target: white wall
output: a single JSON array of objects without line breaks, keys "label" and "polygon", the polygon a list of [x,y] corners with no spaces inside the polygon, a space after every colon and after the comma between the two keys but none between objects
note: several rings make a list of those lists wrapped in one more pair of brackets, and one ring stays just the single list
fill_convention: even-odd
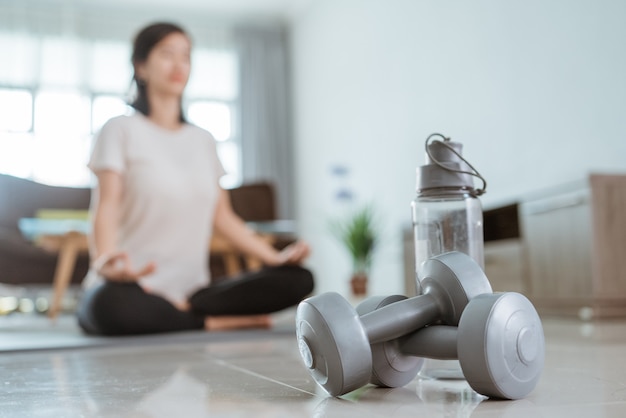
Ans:
[{"label": "white wall", "polygon": [[332,164],[344,164],[351,169],[349,180],[359,202],[375,201],[386,229],[385,240],[378,253],[372,279],[372,294],[403,292],[400,230],[410,222],[409,202],[414,196],[415,168],[424,161],[423,142],[428,134],[439,131],[465,144],[465,155],[489,181],[485,205],[506,201],[535,190],[583,178],[590,171],[626,171],[626,2],[619,0],[433,1],[415,0],[316,0],[292,25],[292,43],[298,208],[301,233],[314,247],[310,263],[317,276],[318,292],[333,290],[346,293],[350,267],[347,256],[328,232],[327,221],[342,210],[332,197],[339,183],[329,172]]}]

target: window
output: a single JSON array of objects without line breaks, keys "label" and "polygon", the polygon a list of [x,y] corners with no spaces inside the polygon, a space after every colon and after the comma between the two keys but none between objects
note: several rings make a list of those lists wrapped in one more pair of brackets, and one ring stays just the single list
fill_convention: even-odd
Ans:
[{"label": "window", "polygon": [[221,102],[209,101],[194,101],[187,106],[187,116],[189,121],[211,132],[217,142],[217,150],[221,161],[227,173],[222,179],[222,186],[227,187],[233,187],[240,183],[240,167],[241,163],[240,150],[235,138],[233,130],[233,109],[229,104]]},{"label": "window", "polygon": [[235,111],[238,94],[237,76],[238,72],[238,62],[235,52],[228,50],[207,50],[197,49],[192,56],[192,73],[187,90],[188,100],[185,112],[189,121],[211,132],[217,141],[217,148],[220,159],[227,173],[221,181],[223,187],[233,187],[241,183],[241,169],[240,144],[235,127]]},{"label": "window", "polygon": [[12,90],[8,89],[0,89],[0,114],[3,116],[0,119],[0,131],[9,132],[26,132],[30,131],[32,124],[32,96],[29,91],[16,89]]},{"label": "window", "polygon": [[131,112],[131,108],[121,97],[112,95],[98,95],[93,98],[92,104],[91,121],[91,132],[94,133],[98,132],[107,121],[113,117]]},{"label": "window", "polygon": [[68,90],[46,90],[42,89],[37,91],[35,97],[34,120],[34,134],[45,136],[47,135],[54,136],[53,140],[67,141],[69,137],[76,137],[80,135],[87,135],[90,131],[90,98],[76,90],[72,89]]},{"label": "window", "polygon": [[[94,181],[86,166],[93,143],[93,137],[107,120],[115,116],[128,113],[130,109],[126,102],[132,76],[129,46],[122,42],[85,40],[63,37],[37,37],[0,32],[0,47],[9,58],[3,61],[14,64],[0,66],[0,172],[50,184],[73,186],[88,186]],[[240,143],[235,126],[238,101],[238,87],[237,82],[238,60],[234,50],[225,49],[215,50],[196,48],[193,57],[193,68],[184,105],[184,111],[189,121],[210,131],[218,142],[218,153],[228,174],[221,180],[224,187],[233,187],[241,182]]]}]

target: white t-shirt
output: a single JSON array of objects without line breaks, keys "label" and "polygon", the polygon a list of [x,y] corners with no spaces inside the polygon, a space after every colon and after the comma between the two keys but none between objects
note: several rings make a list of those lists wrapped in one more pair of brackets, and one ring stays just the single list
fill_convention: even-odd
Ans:
[{"label": "white t-shirt", "polygon": [[[138,282],[142,287],[175,303],[184,301],[196,290],[209,284],[208,251],[212,230],[214,211],[220,187],[218,181],[225,172],[217,156],[215,140],[210,133],[194,125],[186,124],[177,131],[170,131],[160,127],[138,112],[130,116],[120,116],[112,119],[105,124],[98,136],[88,166],[92,171],[109,170],[121,173],[124,187],[118,233],[117,249],[128,253],[133,267],[137,269],[152,261],[156,262],[156,271]],[[85,286],[89,287],[103,280],[91,271],[85,280]]]}]

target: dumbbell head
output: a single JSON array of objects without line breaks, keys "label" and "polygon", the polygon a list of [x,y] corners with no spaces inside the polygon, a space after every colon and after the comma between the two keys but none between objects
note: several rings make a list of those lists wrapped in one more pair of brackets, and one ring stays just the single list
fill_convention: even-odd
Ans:
[{"label": "dumbbell head", "polygon": [[469,301],[481,294],[492,293],[491,286],[481,267],[469,256],[460,252],[449,252],[429,259],[422,265],[421,274],[423,278],[419,283],[423,294],[432,295],[439,303],[442,322],[449,325],[457,325],[465,308]]},{"label": "dumbbell head", "polygon": [[[486,396],[509,399],[518,399],[524,397],[535,387],[543,367],[545,344],[540,320],[532,304],[522,295],[515,293],[502,293],[500,294],[485,294],[472,299],[465,310],[458,327],[434,325],[426,327],[395,341],[397,344],[393,346],[398,354],[406,357],[459,358],[464,376],[474,390]],[[386,374],[395,372],[393,366],[377,360],[374,355],[373,366],[377,374]]]},{"label": "dumbbell head", "polygon": [[[407,384],[416,377],[424,362],[422,358],[404,354],[400,349],[399,339],[373,344],[371,345],[372,367],[370,383],[378,386],[389,387],[401,387]],[[357,313],[361,316],[392,303],[407,299],[407,296],[395,295],[390,296],[376,296],[368,298],[359,304],[356,308]]]},{"label": "dumbbell head", "polygon": [[532,303],[521,294],[512,292],[497,294],[485,294],[473,299],[464,312],[458,327],[457,347],[459,360],[465,377],[472,388],[479,393],[491,397],[509,399],[520,399],[529,394],[537,384],[543,369],[545,353],[545,344],[543,330],[540,319]]},{"label": "dumbbell head", "polygon": [[372,361],[370,346],[367,336],[360,323],[359,316],[350,303],[338,294],[330,292],[309,298],[299,304],[296,315],[296,329],[297,339],[301,356],[305,364],[315,381],[331,395],[336,396],[352,391],[368,383],[371,375]]}]

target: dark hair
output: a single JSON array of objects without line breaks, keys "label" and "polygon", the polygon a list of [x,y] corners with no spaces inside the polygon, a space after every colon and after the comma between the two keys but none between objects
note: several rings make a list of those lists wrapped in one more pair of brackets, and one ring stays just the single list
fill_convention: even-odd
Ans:
[{"label": "dark hair", "polygon": [[[136,36],[133,43],[133,50],[131,60],[134,69],[133,80],[135,83],[137,91],[137,95],[131,104],[132,107],[146,116],[150,115],[150,110],[145,81],[138,78],[136,70],[137,65],[145,62],[153,48],[162,40],[167,36],[173,33],[179,33],[188,37],[187,33],[179,25],[163,22],[149,25],[142,29]],[[185,122],[181,102],[180,115],[180,121]]]}]

